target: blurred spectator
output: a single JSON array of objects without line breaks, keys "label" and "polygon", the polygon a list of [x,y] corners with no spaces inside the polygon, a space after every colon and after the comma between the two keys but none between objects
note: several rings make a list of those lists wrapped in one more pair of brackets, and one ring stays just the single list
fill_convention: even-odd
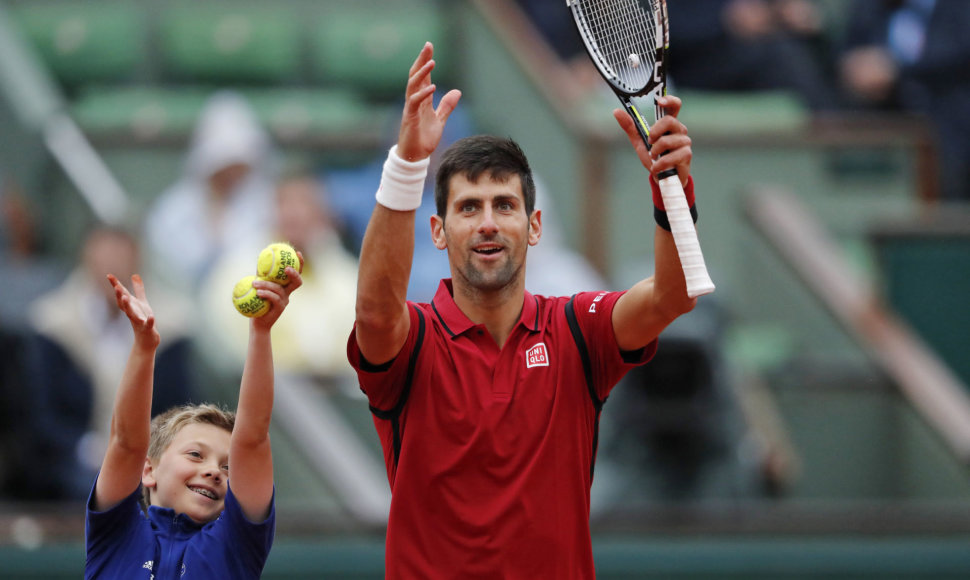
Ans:
[{"label": "blurred spectator", "polygon": [[273,154],[269,135],[260,124],[249,104],[239,94],[224,91],[213,95],[204,108],[196,125],[181,178],[158,197],[146,215],[147,255],[152,271],[180,290],[197,288],[211,266],[226,249],[247,246],[257,253],[273,220],[273,182],[275,178]]},{"label": "blurred spectator", "polygon": [[940,146],[941,194],[945,200],[970,200],[970,96],[970,37],[965,33],[970,21],[970,3],[963,0],[854,0],[839,62],[841,81],[854,106],[862,109],[916,112],[925,115],[932,123]]},{"label": "blurred spectator", "polygon": [[26,327],[27,304],[40,294],[55,287],[64,277],[66,268],[45,252],[39,233],[37,217],[29,199],[13,181],[5,180],[0,191],[0,257],[4,266],[4,299],[0,301],[0,326],[17,333]]},{"label": "blurred spectator", "polygon": [[[798,94],[812,110],[830,110],[837,107],[837,91],[830,88],[828,39],[823,13],[814,0],[672,0],[667,2],[671,42],[669,78],[677,87],[716,91],[790,90]],[[578,79],[590,78],[585,70],[593,70],[569,11],[564,8],[561,0],[515,0],[557,54],[577,72]]]},{"label": "blurred spectator", "polygon": [[823,13],[814,0],[674,0],[667,3],[670,25],[670,78],[680,88],[717,91],[789,90],[798,95],[809,108],[818,111],[832,110],[838,107],[838,92],[832,88],[825,42],[826,34]]},{"label": "blurred spectator", "polygon": [[[342,245],[321,183],[310,173],[294,172],[282,177],[276,188],[276,222],[271,224],[273,239],[288,242],[303,254],[302,290],[290,297],[289,315],[280,319],[273,327],[274,357],[276,368],[282,371],[309,375],[325,380],[353,379],[354,374],[346,358],[346,340],[338,330],[353,327],[355,315],[357,264],[355,257]],[[255,274],[258,251],[245,250],[228,252],[214,268],[202,290],[207,333],[214,338],[205,347],[211,352],[206,358],[220,365],[219,372],[234,375],[242,371],[248,340],[248,320],[235,311],[230,300],[232,287],[243,276]]]},{"label": "blurred spectator", "polygon": [[4,179],[0,188],[0,261],[4,266],[4,285],[3,298],[0,302],[0,365],[0,495],[9,494],[15,474],[22,441],[27,430],[26,413],[28,405],[22,397],[29,387],[23,362],[26,336],[28,332],[27,310],[30,303],[35,297],[56,287],[64,277],[64,267],[43,252],[38,234],[36,218],[28,199],[12,180]]},{"label": "blurred spectator", "polygon": [[[30,385],[21,395],[28,421],[28,430],[19,448],[15,486],[20,496],[29,499],[84,499],[88,493],[105,449],[115,391],[125,368],[114,361],[125,358],[131,343],[130,323],[115,305],[114,294],[105,276],[109,271],[130,280],[131,273],[139,272],[139,248],[136,239],[127,230],[100,226],[92,229],[84,240],[79,263],[62,285],[33,302],[28,312],[32,333],[27,340],[25,362]],[[156,312],[162,341],[157,356],[153,409],[159,411],[191,400],[194,390],[191,378],[191,345],[186,331],[185,308],[172,297],[156,289],[150,298]]]},{"label": "blurred spectator", "polygon": [[19,454],[17,450],[26,428],[24,420],[24,406],[20,398],[26,387],[26,379],[20,362],[23,356],[22,339],[0,326],[0,348],[5,355],[0,363],[0,497],[11,494],[10,486],[14,485],[13,479],[18,468],[17,461]]}]

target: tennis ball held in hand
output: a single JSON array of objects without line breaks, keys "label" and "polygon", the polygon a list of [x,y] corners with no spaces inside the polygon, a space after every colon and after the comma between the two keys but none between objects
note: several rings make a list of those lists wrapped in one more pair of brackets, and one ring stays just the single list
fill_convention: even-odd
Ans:
[{"label": "tennis ball held in hand", "polygon": [[262,316],[268,312],[270,305],[268,301],[257,296],[257,292],[253,285],[253,281],[256,280],[256,276],[251,275],[243,278],[237,282],[233,290],[233,303],[236,309],[243,315],[250,318]]},{"label": "tennis ball held in hand", "polygon": [[299,272],[302,272],[302,265],[296,251],[291,245],[284,242],[277,242],[269,245],[260,252],[257,265],[257,274],[260,279],[271,281],[285,286],[291,281],[284,270],[288,267],[292,267]]}]

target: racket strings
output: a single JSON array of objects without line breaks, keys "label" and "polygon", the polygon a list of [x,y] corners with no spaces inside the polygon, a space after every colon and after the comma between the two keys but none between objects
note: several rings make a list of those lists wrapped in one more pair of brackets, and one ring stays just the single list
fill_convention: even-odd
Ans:
[{"label": "racket strings", "polygon": [[[664,40],[657,37],[657,20],[655,12],[645,10],[639,0],[580,0],[576,4],[586,24],[594,51],[599,55],[599,64],[603,65],[604,72],[623,90],[633,93],[647,86],[652,80],[657,43]],[[659,0],[649,0],[652,6]]]}]

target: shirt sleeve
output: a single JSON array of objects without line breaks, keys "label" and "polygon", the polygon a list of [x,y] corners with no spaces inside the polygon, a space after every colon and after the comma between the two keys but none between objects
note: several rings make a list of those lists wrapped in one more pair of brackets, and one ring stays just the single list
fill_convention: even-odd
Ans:
[{"label": "shirt sleeve", "polygon": [[348,361],[357,373],[359,386],[368,399],[370,406],[378,410],[389,411],[397,405],[407,381],[410,360],[424,341],[426,334],[423,315],[416,304],[408,301],[408,308],[410,316],[410,326],[407,339],[398,354],[391,360],[379,365],[375,365],[366,360],[360,351],[356,338],[356,325],[352,331],[348,340],[347,351]]},{"label": "shirt sleeve", "polygon": [[85,537],[86,557],[86,574],[92,574],[95,578],[99,569],[121,555],[135,554],[144,546],[153,546],[152,535],[149,523],[140,506],[141,490],[140,485],[135,491],[113,507],[100,512],[92,509],[96,480],[86,505]]},{"label": "shirt sleeve", "polygon": [[617,344],[612,323],[612,311],[617,301],[626,291],[619,292],[584,292],[576,294],[574,301],[574,311],[585,340],[590,357],[591,369],[595,389],[601,400],[605,399],[618,381],[634,367],[647,363],[655,355],[657,348],[656,339],[645,347],[634,351],[622,351]]},{"label": "shirt sleeve", "polygon": [[266,519],[260,522],[253,522],[247,519],[229,486],[225,499],[224,510],[217,520],[204,528],[199,541],[192,544],[192,555],[186,554],[185,565],[200,573],[200,577],[223,578],[259,578],[270,553],[275,534],[275,493],[270,505],[270,512]]}]

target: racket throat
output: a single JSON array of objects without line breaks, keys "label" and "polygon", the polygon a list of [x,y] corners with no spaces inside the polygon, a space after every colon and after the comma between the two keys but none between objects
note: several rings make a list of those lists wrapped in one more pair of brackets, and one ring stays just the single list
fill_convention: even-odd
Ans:
[{"label": "racket throat", "polygon": [[[622,102],[627,112],[632,118],[639,134],[649,152],[653,148],[649,141],[649,128],[639,111],[628,99],[622,99]],[[661,172],[657,175],[657,181],[661,180],[667,177],[676,176],[678,171],[674,168],[670,168]]]},{"label": "racket throat", "polygon": [[626,111],[631,117],[633,120],[637,130],[643,141],[649,152],[651,148],[649,141],[649,128],[644,119],[635,106],[628,99],[622,99],[622,102]]}]

